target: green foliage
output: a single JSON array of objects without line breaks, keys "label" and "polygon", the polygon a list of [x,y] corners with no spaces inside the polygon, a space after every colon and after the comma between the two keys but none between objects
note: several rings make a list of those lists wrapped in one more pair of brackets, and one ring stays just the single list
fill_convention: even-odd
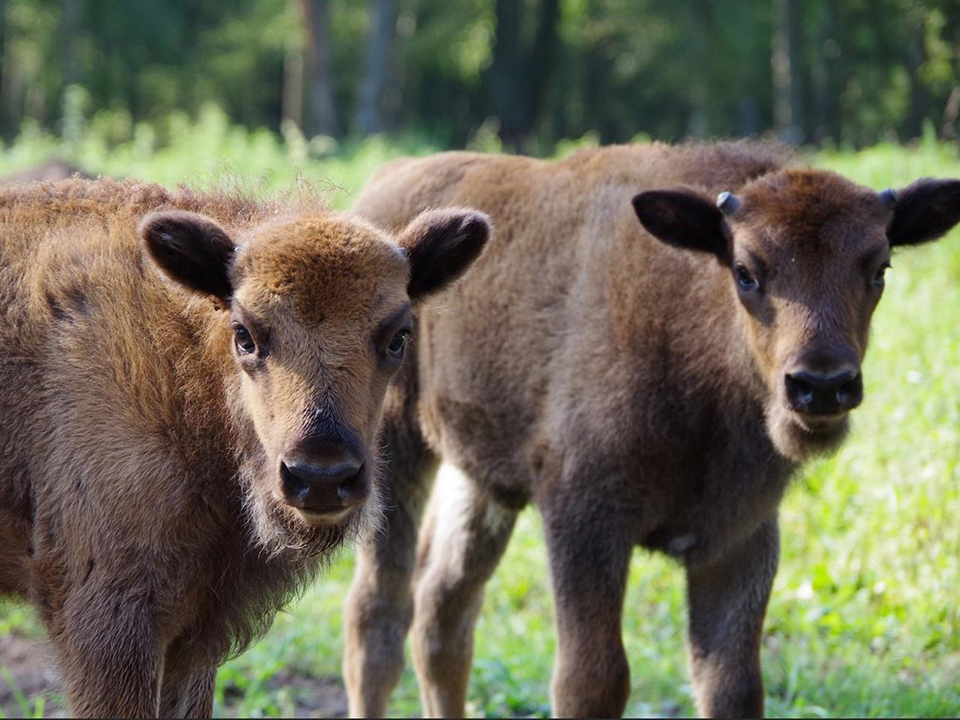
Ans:
[{"label": "green foliage", "polygon": [[[559,18],[554,24],[541,11],[550,0],[520,0],[512,5],[521,46],[508,54],[511,72],[497,75],[493,66],[499,39],[508,35],[509,20],[499,16],[497,0],[382,0],[396,6],[397,22],[379,105],[386,124],[403,134],[424,133],[445,146],[461,146],[492,118],[502,136],[512,110],[522,106],[523,148],[548,156],[557,140],[594,131],[606,142],[624,141],[643,131],[664,140],[763,133],[774,129],[771,59],[776,0],[559,0]],[[91,107],[126,111],[135,122],[159,120],[177,109],[194,114],[212,101],[243,126],[279,128],[284,116],[310,128],[309,86],[319,80],[309,70],[310,36],[301,8],[314,0],[231,0],[217,4],[182,0],[61,0],[4,0],[0,14],[1,62],[0,131],[8,139],[27,118],[56,133],[69,133],[67,84],[84,86]],[[901,141],[919,136],[925,121],[934,122],[946,137],[958,137],[956,105],[947,101],[960,85],[960,5],[954,0],[789,0],[799,5],[799,64],[792,77],[798,88],[798,124],[808,142],[862,146],[893,138]],[[371,27],[372,2],[325,0],[330,8],[329,72],[338,125],[348,134],[366,72],[365,44]],[[555,28],[557,41],[533,57],[533,39],[545,27]],[[505,103],[493,100],[505,83],[511,98]],[[69,25],[67,7],[77,8],[78,20]],[[536,70],[529,82],[515,78],[532,67]]]},{"label": "green foliage", "polygon": [[[960,231],[940,242],[897,253],[875,321],[865,369],[866,401],[855,414],[852,436],[836,456],[810,464],[793,485],[782,509],[783,557],[767,618],[763,649],[768,714],[799,716],[954,716],[960,704],[960,609],[955,601],[960,579],[960,339],[957,331],[960,303]],[[376,166],[397,155],[431,152],[434,148],[414,137],[394,144],[380,137],[342,144],[331,152],[288,133],[288,143],[266,130],[249,131],[229,124],[223,112],[209,106],[194,121],[181,114],[154,125],[131,121],[123,112],[95,114],[69,146],[31,125],[0,156],[0,173],[22,168],[54,152],[66,152],[92,170],[152,179],[171,185],[183,181],[203,185],[230,179],[267,192],[288,187],[300,177],[319,183],[332,207],[344,208]],[[477,631],[468,713],[478,715],[546,715],[555,639],[546,558],[539,516],[525,510],[505,558],[488,587]],[[219,672],[215,711],[220,715],[291,716],[302,678],[339,678],[342,653],[342,606],[353,568],[353,556],[347,551],[289,611],[280,614],[267,636]],[[685,656],[685,604],[682,571],[667,559],[638,552],[632,562],[624,620],[624,636],[633,677],[628,713],[636,715],[693,714]],[[922,176],[960,177],[960,160],[955,146],[938,144],[931,129],[913,148],[884,143],[858,153],[832,150],[809,159],[875,188],[897,187]],[[0,634],[41,635],[35,619],[22,605],[0,604]],[[414,674],[408,667],[391,702],[390,713],[415,717],[420,710]],[[26,698],[8,713],[42,714],[37,699]],[[590,135],[559,148],[563,153],[598,140]]]},{"label": "green foliage", "polygon": [[309,142],[294,128],[289,128],[285,139],[264,127],[250,131],[231,123],[225,112],[215,105],[206,104],[195,119],[177,111],[158,123],[132,122],[128,112],[100,110],[88,121],[77,119],[78,129],[69,141],[43,131],[36,123],[27,122],[16,141],[0,153],[0,176],[35,166],[55,155],[76,163],[90,173],[136,178],[173,187],[181,183],[197,187],[232,184],[261,194],[291,188],[301,180],[313,185],[330,207],[343,208],[350,205],[351,197],[378,166],[397,156],[435,152],[437,148],[413,136],[393,142],[380,135],[326,147],[319,138]]}]

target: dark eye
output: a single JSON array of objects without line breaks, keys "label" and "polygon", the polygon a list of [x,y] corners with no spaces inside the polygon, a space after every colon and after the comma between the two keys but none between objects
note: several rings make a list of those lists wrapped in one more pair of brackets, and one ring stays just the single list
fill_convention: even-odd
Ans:
[{"label": "dark eye", "polygon": [[239,354],[244,355],[254,353],[257,349],[255,343],[250,335],[249,331],[242,325],[234,325],[235,343]]},{"label": "dark eye", "polygon": [[735,268],[734,272],[739,288],[745,291],[752,291],[758,289],[758,282],[744,265],[738,264]]},{"label": "dark eye", "polygon": [[395,334],[387,348],[389,354],[395,358],[399,358],[403,356],[405,348],[410,338],[411,334],[409,330],[401,330]]},{"label": "dark eye", "polygon": [[880,267],[873,279],[873,285],[877,287],[883,287],[885,282],[885,272],[891,266],[885,264]]}]

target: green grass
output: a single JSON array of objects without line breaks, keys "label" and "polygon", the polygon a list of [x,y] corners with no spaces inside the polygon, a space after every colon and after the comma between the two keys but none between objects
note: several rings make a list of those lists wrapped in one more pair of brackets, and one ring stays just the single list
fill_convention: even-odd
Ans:
[{"label": "green grass", "polygon": [[[783,557],[768,615],[763,651],[768,714],[800,716],[955,716],[960,707],[960,375],[960,231],[938,243],[897,253],[874,324],[865,372],[867,401],[856,413],[853,435],[836,456],[810,464],[795,482],[782,508]],[[67,151],[95,171],[134,175],[170,184],[183,180],[203,184],[224,174],[248,176],[267,190],[289,184],[298,176],[337,184],[329,197],[331,205],[343,208],[374,167],[395,155],[432,150],[423,143],[391,144],[379,139],[345,147],[329,155],[270,135],[231,128],[221,114],[211,109],[194,125],[182,117],[169,147],[155,147],[147,129],[130,129],[130,137],[111,144],[93,122],[85,138]],[[490,584],[478,629],[468,711],[472,715],[540,715],[548,713],[548,686],[555,642],[545,554],[538,515],[530,509],[522,514],[508,553]],[[271,680],[276,674],[338,678],[342,648],[341,607],[354,564],[347,551],[299,601],[279,616],[269,634],[219,673],[216,712],[258,716],[291,714],[295,693]],[[681,569],[664,559],[638,552],[632,562],[623,631],[632,671],[631,715],[692,715],[685,651],[685,604]],[[810,160],[878,189],[902,185],[920,176],[960,176],[957,149],[927,141],[913,148],[884,145],[858,153],[827,153]],[[33,132],[0,155],[0,173],[28,165],[56,148],[55,141]],[[31,613],[22,606],[0,605],[0,633],[39,634]],[[392,699],[391,714],[419,714],[416,680],[408,668]]]}]

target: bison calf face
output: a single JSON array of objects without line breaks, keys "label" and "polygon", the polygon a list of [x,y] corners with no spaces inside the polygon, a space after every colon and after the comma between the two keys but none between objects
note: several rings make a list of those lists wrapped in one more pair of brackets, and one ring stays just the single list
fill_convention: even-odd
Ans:
[{"label": "bison calf face", "polygon": [[866,350],[870,319],[882,294],[892,247],[928,241],[943,235],[960,220],[960,181],[919,181],[902,192],[886,191],[879,194],[824,171],[786,170],[749,183],[738,197],[724,192],[715,203],[692,190],[652,191],[640,194],[632,201],[639,219],[652,234],[670,245],[713,254],[729,273],[729,292],[738,307],[739,326],[767,388],[766,413],[769,434],[780,452],[796,461],[835,448],[847,432],[847,413],[861,403],[863,396],[861,365]]},{"label": "bison calf face", "polygon": [[254,436],[255,453],[242,452],[240,482],[244,483],[250,511],[261,542],[274,549],[338,542],[346,530],[376,515],[377,435],[387,384],[400,367],[413,332],[412,306],[460,275],[481,252],[490,230],[484,216],[464,210],[422,214],[393,242],[371,226],[346,216],[327,214],[298,215],[255,228],[234,240],[211,219],[185,212],[159,212],[144,219],[140,230],[149,254],[166,275],[188,290],[210,297],[222,310],[214,320],[224,354],[231,353],[236,370],[225,377],[226,399],[238,424]]}]

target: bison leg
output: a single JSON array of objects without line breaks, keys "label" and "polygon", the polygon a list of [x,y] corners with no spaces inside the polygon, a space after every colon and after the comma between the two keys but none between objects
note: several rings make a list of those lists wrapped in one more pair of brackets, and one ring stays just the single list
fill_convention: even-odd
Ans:
[{"label": "bison leg", "polygon": [[62,613],[51,629],[51,638],[59,653],[62,673],[72,714],[77,717],[157,717],[159,701],[159,686],[163,665],[163,651],[158,640],[151,604],[146,598],[128,592],[79,592],[66,599]]},{"label": "bison leg", "polygon": [[159,716],[165,718],[212,718],[216,667],[192,667],[185,652],[177,649],[175,642],[167,654],[160,696],[160,709]]},{"label": "bison leg", "polygon": [[403,645],[413,616],[411,584],[415,563],[418,526],[438,463],[419,437],[410,437],[410,426],[400,427],[394,423],[387,423],[382,436],[387,449],[387,461],[381,481],[384,495],[384,521],[378,531],[359,547],[353,582],[346,601],[344,617],[345,639],[343,673],[348,694],[350,717],[384,717],[390,694],[399,681],[404,665]]},{"label": "bison leg", "polygon": [[554,589],[557,636],[557,656],[551,687],[552,713],[558,717],[616,717],[623,714],[630,692],[629,668],[621,637],[621,625],[625,588],[632,546],[629,535],[621,525],[617,509],[606,506],[603,498],[588,497],[581,491],[578,497],[552,496],[547,507],[542,507]]},{"label": "bison leg", "polygon": [[493,573],[507,545],[518,513],[494,503],[469,479],[451,468],[449,472],[443,471],[428,509],[419,547],[413,634],[413,655],[420,685],[424,716],[429,717],[463,717],[472,656],[474,625],[481,609],[484,585]]},{"label": "bison leg", "polygon": [[763,717],[764,697],[760,661],[760,644],[763,621],[778,562],[779,540],[776,519],[765,522],[752,537],[717,561],[704,565],[695,564],[687,567],[689,619],[689,656],[699,714],[704,717]]}]

